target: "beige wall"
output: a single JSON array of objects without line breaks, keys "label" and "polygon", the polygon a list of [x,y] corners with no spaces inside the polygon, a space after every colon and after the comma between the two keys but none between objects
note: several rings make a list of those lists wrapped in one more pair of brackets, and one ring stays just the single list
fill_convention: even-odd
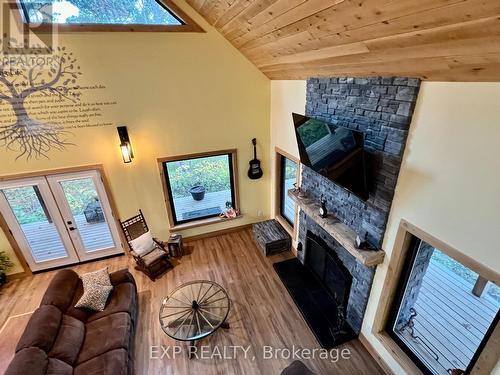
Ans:
[{"label": "beige wall", "polygon": [[500,189],[500,159],[498,155],[500,144],[500,105],[500,83],[430,83],[424,82],[421,88],[411,127],[408,141],[385,236],[383,247],[387,254],[387,260],[377,270],[363,327],[363,333],[395,371],[400,374],[400,368],[390,355],[370,333],[375,313],[400,220],[404,219],[495,271],[500,272],[500,254],[495,235],[500,232],[500,200],[498,196]]},{"label": "beige wall", "polygon": [[[153,231],[160,239],[168,236],[168,221],[156,158],[204,151],[237,148],[239,173],[241,209],[244,219],[183,231],[186,236],[257,221],[269,216],[269,146],[270,82],[228,42],[185,4],[178,2],[208,33],[77,33],[61,35],[59,43],[73,51],[84,73],[82,83],[100,83],[107,87],[104,95],[117,101],[118,105],[106,109],[114,125],[127,125],[136,157],[131,164],[125,165],[120,158],[116,126],[74,130],[76,147],[68,147],[66,152],[51,151],[49,160],[14,161],[16,154],[0,148],[0,175],[4,175],[89,164],[103,164],[116,200],[120,217],[126,218],[142,208]],[[252,157],[251,138],[258,138],[258,149],[265,173],[263,179],[252,181],[245,177],[249,161]],[[0,232],[0,248],[13,255],[5,236]],[[17,267],[11,273],[20,272],[21,268]]]},{"label": "beige wall", "polygon": [[[424,82],[422,86],[412,124],[384,241],[383,247],[387,254],[386,260],[377,270],[362,331],[381,356],[397,374],[404,373],[392,356],[375,338],[371,333],[375,313],[400,220],[404,219],[494,270],[500,273],[500,257],[495,235],[500,232],[500,200],[498,196],[500,189],[500,128],[498,124],[500,120],[500,83],[436,83]],[[305,82],[273,81],[271,85],[272,118],[271,123],[271,147],[277,145],[296,155],[295,142],[290,122],[285,124],[290,111],[305,107]]]},{"label": "beige wall", "polygon": [[[292,113],[305,114],[306,90],[306,81],[271,81],[271,121],[270,144],[270,151],[271,165],[275,167],[275,146],[299,159],[298,149],[292,119]],[[271,170],[271,188],[270,192],[271,206],[271,213],[276,212],[276,191],[278,187],[276,185],[276,171],[274,167]]]}]

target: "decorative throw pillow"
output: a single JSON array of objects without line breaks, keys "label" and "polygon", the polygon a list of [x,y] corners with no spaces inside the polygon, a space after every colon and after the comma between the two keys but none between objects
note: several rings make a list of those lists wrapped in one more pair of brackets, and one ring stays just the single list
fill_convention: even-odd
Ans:
[{"label": "decorative throw pillow", "polygon": [[105,307],[108,298],[113,288],[111,285],[104,285],[86,281],[83,281],[83,285],[84,291],[82,296],[74,307],[79,308],[86,308],[95,311],[103,311]]},{"label": "decorative throw pillow", "polygon": [[141,257],[149,253],[157,247],[157,244],[154,242],[153,237],[150,231],[149,231],[135,239],[129,242],[131,246],[133,251]]},{"label": "decorative throw pillow", "polygon": [[95,271],[84,274],[80,276],[85,287],[85,283],[89,283],[98,284],[106,286],[112,286],[109,275],[108,267],[105,267],[105,268]]}]

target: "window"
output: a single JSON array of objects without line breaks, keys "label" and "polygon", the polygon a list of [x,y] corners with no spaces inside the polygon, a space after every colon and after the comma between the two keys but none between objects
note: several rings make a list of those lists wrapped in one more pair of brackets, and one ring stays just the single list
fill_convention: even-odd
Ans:
[{"label": "window", "polygon": [[41,24],[47,26],[56,23],[61,30],[101,31],[105,25],[105,30],[169,31],[202,31],[199,27],[184,13],[169,0],[111,0],[106,2],[91,0],[20,0],[25,21],[31,25]]},{"label": "window", "polygon": [[232,150],[161,159],[159,160],[164,177],[164,183],[171,226],[178,226],[193,223],[211,223],[220,219],[220,214],[231,207],[238,209],[236,185],[234,173],[236,160],[236,151]]},{"label": "window", "polygon": [[389,316],[387,331],[392,338],[425,374],[444,375],[451,373],[463,373],[452,370],[460,370],[469,374],[499,320],[500,296],[500,288],[484,276],[489,273],[484,270],[482,276],[438,249],[413,235],[392,310]]},{"label": "window", "polygon": [[297,181],[298,173],[298,160],[285,152],[278,149],[276,150],[277,166],[277,187],[278,191],[277,198],[277,214],[279,218],[284,220],[285,227],[289,225],[289,230],[294,228],[296,207],[294,202],[288,195],[288,190],[292,189]]}]

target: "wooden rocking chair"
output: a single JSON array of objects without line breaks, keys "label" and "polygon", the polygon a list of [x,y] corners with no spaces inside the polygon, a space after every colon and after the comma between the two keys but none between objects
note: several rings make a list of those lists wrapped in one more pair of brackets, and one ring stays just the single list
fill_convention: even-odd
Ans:
[{"label": "wooden rocking chair", "polygon": [[156,245],[156,248],[147,254],[141,256],[134,251],[129,242],[148,232],[148,227],[141,210],[139,210],[139,214],[129,219],[120,222],[122,229],[127,241],[132,255],[137,264],[136,269],[137,269],[143,272],[153,281],[167,270],[173,267],[172,263],[169,260],[169,253],[165,243],[155,238],[153,239]]}]

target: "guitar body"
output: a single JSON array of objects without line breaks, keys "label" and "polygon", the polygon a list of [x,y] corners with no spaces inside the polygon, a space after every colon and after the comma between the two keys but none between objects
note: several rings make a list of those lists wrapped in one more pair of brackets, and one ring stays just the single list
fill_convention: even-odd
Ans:
[{"label": "guitar body", "polygon": [[260,160],[257,159],[256,150],[256,138],[252,139],[252,143],[254,147],[254,159],[252,159],[249,163],[250,166],[248,172],[248,177],[251,179],[258,179],[262,177],[263,173]]}]

